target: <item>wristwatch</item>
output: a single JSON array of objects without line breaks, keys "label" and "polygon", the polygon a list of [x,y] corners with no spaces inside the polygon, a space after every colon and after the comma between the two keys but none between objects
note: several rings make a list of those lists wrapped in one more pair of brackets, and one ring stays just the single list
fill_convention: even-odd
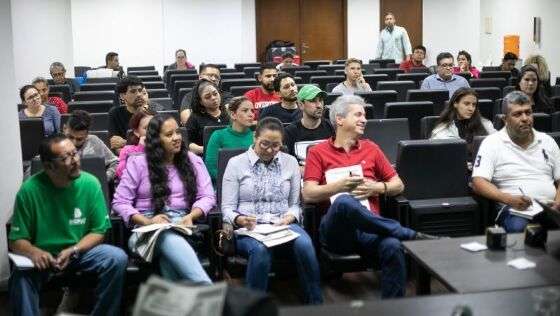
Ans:
[{"label": "wristwatch", "polygon": [[73,246],[72,249],[71,259],[78,259],[80,254],[79,251],[78,247],[77,246]]}]

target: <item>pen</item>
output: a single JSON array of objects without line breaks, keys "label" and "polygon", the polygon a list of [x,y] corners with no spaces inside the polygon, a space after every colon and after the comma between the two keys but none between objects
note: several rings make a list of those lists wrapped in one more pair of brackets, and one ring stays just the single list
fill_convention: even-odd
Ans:
[{"label": "pen", "polygon": [[525,192],[523,191],[521,187],[518,187],[519,191],[521,192],[523,196],[526,196]]}]

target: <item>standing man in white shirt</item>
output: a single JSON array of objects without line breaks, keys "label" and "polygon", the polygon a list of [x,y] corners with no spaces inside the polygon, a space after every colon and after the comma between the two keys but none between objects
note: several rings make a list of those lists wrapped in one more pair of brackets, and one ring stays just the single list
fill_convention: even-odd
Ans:
[{"label": "standing man in white shirt", "polygon": [[560,184],[560,150],[557,144],[549,135],[533,130],[533,118],[531,102],[528,96],[520,91],[515,91],[508,94],[504,99],[502,105],[502,110],[505,115],[505,127],[498,132],[486,137],[482,143],[474,162],[472,177],[474,192],[498,203],[499,213],[496,220],[497,224],[503,226],[508,233],[522,232],[530,221],[526,218],[512,214],[510,210],[526,211],[532,204],[532,198],[542,201],[554,201],[552,206],[557,209],[560,201],[560,190],[554,186]]},{"label": "standing man in white shirt", "polygon": [[412,53],[412,48],[408,34],[405,28],[396,25],[396,20],[394,14],[390,12],[385,14],[384,21],[386,27],[381,31],[375,57],[377,59],[394,59],[396,64],[405,60],[409,60]]}]

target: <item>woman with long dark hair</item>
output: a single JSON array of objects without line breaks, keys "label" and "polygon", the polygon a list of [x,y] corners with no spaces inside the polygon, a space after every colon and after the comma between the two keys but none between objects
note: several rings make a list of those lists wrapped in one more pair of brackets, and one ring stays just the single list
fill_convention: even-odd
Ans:
[{"label": "woman with long dark hair", "polygon": [[491,122],[480,115],[478,108],[478,95],[472,88],[459,88],[452,96],[446,107],[442,112],[438,121],[431,134],[431,139],[464,139],[467,143],[471,144],[475,136],[492,134],[496,131]]},{"label": "woman with long dark hair", "polygon": [[[207,212],[215,206],[215,197],[210,178],[202,159],[188,151],[176,121],[171,115],[156,115],[149,123],[146,136],[145,154],[130,156],[113,200],[112,207],[131,227],[170,222],[192,226],[194,221],[205,216]],[[202,267],[193,248],[185,238],[173,230],[167,230],[159,236],[155,249],[162,275],[171,280],[188,280],[201,283],[211,283],[210,279]],[[134,251],[138,236],[134,233],[129,241],[129,247]]]},{"label": "woman with long dark hair", "polygon": [[259,121],[256,128],[253,145],[248,151],[231,159],[226,168],[222,185],[222,210],[225,221],[237,227],[243,227],[251,230],[258,224],[288,225],[289,229],[300,235],[294,240],[268,249],[264,244],[251,237],[238,235],[236,239],[237,252],[248,259],[246,282],[250,288],[266,291],[268,286],[268,277],[273,256],[283,256],[293,259],[298,272],[306,303],[319,304],[323,302],[320,285],[320,272],[312,241],[301,225],[300,190],[301,176],[299,166],[295,157],[280,151],[283,144],[283,127],[281,121],[276,118],[268,117]]},{"label": "woman with long dark hair", "polygon": [[187,130],[189,149],[196,154],[202,155],[203,151],[203,131],[205,126],[225,126],[230,123],[230,119],[225,107],[221,103],[221,96],[218,87],[208,80],[201,79],[193,88],[192,101],[192,113],[185,125]]},{"label": "woman with long dark hair", "polygon": [[516,90],[521,91],[528,95],[533,103],[533,112],[553,113],[554,109],[549,98],[545,95],[545,90],[539,76],[539,70],[532,65],[524,65],[521,69],[518,82],[515,88]]}]

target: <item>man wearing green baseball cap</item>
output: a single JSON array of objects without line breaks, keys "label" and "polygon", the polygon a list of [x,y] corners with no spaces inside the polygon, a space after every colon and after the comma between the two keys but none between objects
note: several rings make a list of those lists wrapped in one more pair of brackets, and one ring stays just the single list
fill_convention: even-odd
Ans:
[{"label": "man wearing green baseball cap", "polygon": [[324,100],[328,94],[316,86],[312,85],[306,85],[300,89],[297,97],[300,102],[300,106],[302,114],[302,118],[286,127],[285,132],[285,143],[290,154],[295,155],[302,165],[304,163],[307,146],[324,140],[334,136],[334,130],[329,121],[323,118],[324,108]]}]

